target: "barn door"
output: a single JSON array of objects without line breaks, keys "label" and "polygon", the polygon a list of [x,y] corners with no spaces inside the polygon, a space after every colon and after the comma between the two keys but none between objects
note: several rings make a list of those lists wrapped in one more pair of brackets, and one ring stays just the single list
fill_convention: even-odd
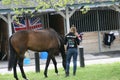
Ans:
[{"label": "barn door", "polygon": [[[2,19],[0,19],[0,25],[1,23],[0,28],[0,59],[1,61],[4,56],[5,55],[8,53],[8,27],[6,22]],[[7,60],[7,56],[5,56],[4,60]]]}]

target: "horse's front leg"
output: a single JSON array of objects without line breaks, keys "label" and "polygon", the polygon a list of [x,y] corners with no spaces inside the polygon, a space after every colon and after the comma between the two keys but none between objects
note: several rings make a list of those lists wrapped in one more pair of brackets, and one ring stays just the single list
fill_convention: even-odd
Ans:
[{"label": "horse's front leg", "polygon": [[55,69],[55,73],[58,75],[57,63],[55,57],[52,57],[52,59]]},{"label": "horse's front leg", "polygon": [[50,63],[51,57],[48,55],[45,68],[44,74],[46,78],[47,76],[48,78],[47,73],[48,67]]},{"label": "horse's front leg", "polygon": [[18,64],[20,68],[22,75],[22,77],[25,79],[23,80],[28,80],[25,74],[23,67],[23,59],[25,58],[19,58],[19,60]]}]

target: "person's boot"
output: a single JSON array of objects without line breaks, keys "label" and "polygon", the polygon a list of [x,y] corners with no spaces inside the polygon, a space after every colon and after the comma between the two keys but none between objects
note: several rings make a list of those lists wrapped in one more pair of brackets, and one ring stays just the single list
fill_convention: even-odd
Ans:
[{"label": "person's boot", "polygon": [[69,75],[69,72],[66,72],[66,77],[70,76]]},{"label": "person's boot", "polygon": [[73,73],[74,77],[76,74],[75,70]]}]

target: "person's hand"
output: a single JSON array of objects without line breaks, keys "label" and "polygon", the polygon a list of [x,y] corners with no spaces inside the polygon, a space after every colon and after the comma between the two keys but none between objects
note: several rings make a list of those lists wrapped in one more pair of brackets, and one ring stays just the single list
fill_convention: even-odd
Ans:
[{"label": "person's hand", "polygon": [[77,31],[75,34],[78,38],[79,35]]}]

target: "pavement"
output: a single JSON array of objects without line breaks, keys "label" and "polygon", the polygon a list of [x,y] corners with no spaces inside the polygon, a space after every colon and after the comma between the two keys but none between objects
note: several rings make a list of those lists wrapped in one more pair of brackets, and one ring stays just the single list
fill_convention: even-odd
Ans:
[{"label": "pavement", "polygon": [[[84,62],[85,66],[89,65],[100,64],[112,63],[116,62],[120,62],[120,50],[118,50],[116,51],[103,52],[97,53],[88,53],[84,54]],[[0,61],[0,74],[4,74],[3,75],[7,73],[7,74],[12,73],[12,71],[8,71],[7,69],[8,63],[7,61]],[[25,72],[32,71],[36,71],[35,68],[35,59],[30,59],[30,63],[28,64],[24,64],[24,68]],[[44,70],[46,61],[46,59],[40,59],[40,70]],[[62,62],[61,64],[62,60],[60,56],[59,56],[54,57],[56,58],[58,64],[57,65],[58,68],[61,68],[62,66]],[[49,66],[48,69],[54,69],[54,65],[52,63],[52,61],[51,61]],[[79,56],[78,54],[77,66],[80,66],[80,61]],[[73,66],[73,65],[72,61],[70,65]],[[19,71],[21,70],[17,69],[19,73]]]}]

